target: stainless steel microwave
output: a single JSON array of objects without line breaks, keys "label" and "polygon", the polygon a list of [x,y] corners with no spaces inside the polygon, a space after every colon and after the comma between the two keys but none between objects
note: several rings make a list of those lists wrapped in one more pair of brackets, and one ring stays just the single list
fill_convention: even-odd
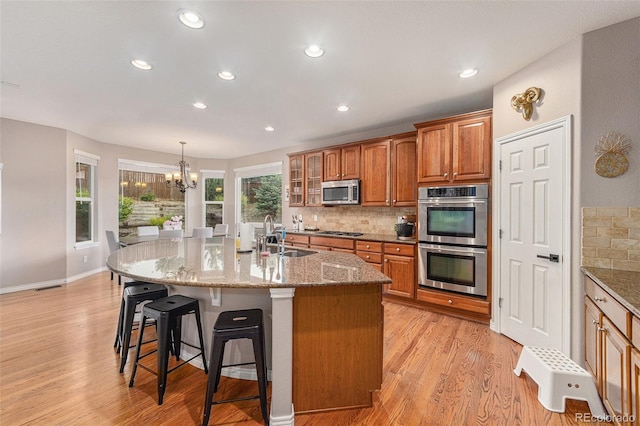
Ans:
[{"label": "stainless steel microwave", "polygon": [[360,180],[356,179],[351,180],[329,181],[321,183],[322,195],[322,205],[345,205],[360,204]]}]

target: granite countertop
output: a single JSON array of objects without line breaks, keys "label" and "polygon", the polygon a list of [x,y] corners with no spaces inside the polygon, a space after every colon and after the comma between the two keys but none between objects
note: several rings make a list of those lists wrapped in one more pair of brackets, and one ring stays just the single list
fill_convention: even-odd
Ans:
[{"label": "granite countertop", "polygon": [[415,245],[417,242],[415,238],[407,239],[399,239],[396,234],[370,234],[364,233],[363,235],[355,237],[353,236],[336,235],[324,234],[320,233],[323,231],[287,231],[287,234],[303,235],[312,236],[319,236],[337,238],[341,238],[355,240],[362,240],[382,242],[402,243],[407,244],[411,244]]},{"label": "granite countertop", "polygon": [[[262,256],[252,251],[248,253],[236,253],[236,240],[232,238],[215,237],[203,239],[196,238],[162,239],[128,246],[114,252],[107,258],[107,267],[116,273],[133,279],[162,284],[220,288],[283,288],[317,286],[352,285],[370,284],[374,285],[391,284],[390,279],[353,254],[329,251],[301,250],[312,254],[302,257],[290,257],[273,254]],[[286,251],[293,252],[297,250],[287,246]]]},{"label": "granite countertop", "polygon": [[583,266],[581,270],[609,293],[619,302],[636,316],[640,317],[640,272],[618,270]]}]

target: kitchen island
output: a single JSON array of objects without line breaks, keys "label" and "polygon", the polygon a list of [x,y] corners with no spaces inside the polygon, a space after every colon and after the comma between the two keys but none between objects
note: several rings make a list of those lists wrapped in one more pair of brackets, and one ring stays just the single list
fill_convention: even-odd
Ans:
[{"label": "kitchen island", "polygon": [[[172,293],[178,293],[197,298],[200,302],[205,330],[211,329],[219,313],[225,310],[260,308],[264,310],[267,333],[267,353],[272,352],[266,363],[271,366],[272,392],[270,419],[272,425],[294,424],[294,412],[305,412],[371,406],[371,391],[380,388],[382,378],[383,314],[381,300],[382,286],[391,280],[352,254],[289,249],[283,254],[273,253],[263,256],[254,253],[237,253],[235,240],[227,238],[192,239],[158,240],[126,247],[111,254],[106,263],[112,271],[128,278],[167,285]],[[229,350],[226,356],[246,362],[247,350],[240,345]],[[192,324],[185,320],[185,336],[195,335]],[[247,378],[242,371],[230,371],[232,376]],[[205,346],[210,347],[210,332],[205,332]]]}]

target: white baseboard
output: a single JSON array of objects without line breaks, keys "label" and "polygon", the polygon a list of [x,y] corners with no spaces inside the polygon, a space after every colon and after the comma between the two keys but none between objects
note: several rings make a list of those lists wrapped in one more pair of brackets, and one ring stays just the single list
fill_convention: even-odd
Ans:
[{"label": "white baseboard", "polygon": [[101,272],[105,271],[106,267],[99,268],[69,277],[33,283],[30,283],[7,287],[0,288],[0,294],[4,294],[22,291],[31,290],[63,285],[71,282],[76,281]]}]

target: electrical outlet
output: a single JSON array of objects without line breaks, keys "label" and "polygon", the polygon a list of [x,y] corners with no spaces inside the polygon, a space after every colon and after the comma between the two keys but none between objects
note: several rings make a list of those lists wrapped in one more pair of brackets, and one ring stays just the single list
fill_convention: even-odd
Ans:
[{"label": "electrical outlet", "polygon": [[318,217],[317,215],[313,215],[313,219],[315,223],[316,221],[317,223]]},{"label": "electrical outlet", "polygon": [[402,217],[404,216],[397,216],[397,223],[402,223]]},{"label": "electrical outlet", "polygon": [[88,261],[88,256],[84,255],[86,256],[83,256],[83,263],[85,263],[85,265]]}]

